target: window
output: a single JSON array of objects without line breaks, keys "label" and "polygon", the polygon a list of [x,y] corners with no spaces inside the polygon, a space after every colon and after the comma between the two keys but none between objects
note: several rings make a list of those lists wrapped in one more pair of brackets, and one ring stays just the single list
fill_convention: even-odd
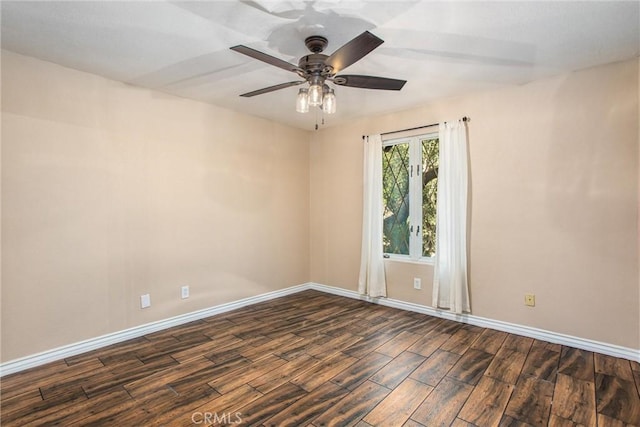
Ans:
[{"label": "window", "polygon": [[383,182],[383,252],[393,258],[405,258],[416,260],[433,257],[435,253],[436,235],[436,212],[439,142],[437,133],[391,140],[383,142],[382,168]]}]

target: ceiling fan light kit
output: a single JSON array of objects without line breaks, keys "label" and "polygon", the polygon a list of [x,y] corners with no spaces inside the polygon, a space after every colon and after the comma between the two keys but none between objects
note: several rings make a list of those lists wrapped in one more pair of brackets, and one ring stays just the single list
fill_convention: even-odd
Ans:
[{"label": "ceiling fan light kit", "polygon": [[365,31],[341,47],[329,56],[322,53],[328,44],[327,38],[318,35],[307,37],[304,44],[312,53],[302,57],[296,66],[288,62],[248,47],[242,45],[231,47],[230,49],[266,63],[297,74],[305,80],[283,83],[239,95],[246,98],[301,84],[308,83],[310,87],[299,89],[296,99],[296,111],[300,113],[307,113],[310,106],[319,107],[324,113],[331,114],[336,112],[337,101],[334,89],[330,87],[328,83],[348,87],[383,90],[401,90],[406,81],[381,77],[358,75],[335,75],[339,72],[358,61],[382,44],[383,40],[369,32]]},{"label": "ceiling fan light kit", "polygon": [[296,101],[296,111],[300,113],[307,113],[309,110],[309,102],[308,89],[306,88],[301,88],[298,93]]}]

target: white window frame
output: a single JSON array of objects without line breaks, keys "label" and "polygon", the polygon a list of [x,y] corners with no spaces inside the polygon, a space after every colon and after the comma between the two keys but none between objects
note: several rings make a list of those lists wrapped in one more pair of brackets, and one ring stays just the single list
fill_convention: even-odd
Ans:
[{"label": "white window frame", "polygon": [[394,261],[424,264],[434,264],[434,257],[428,257],[422,256],[423,247],[422,230],[422,197],[423,193],[422,184],[422,146],[421,141],[440,137],[437,131],[409,137],[403,137],[385,140],[384,139],[382,144],[383,148],[390,146],[407,143],[409,144],[409,202],[410,208],[409,212],[410,226],[409,255],[384,253],[384,258]]}]

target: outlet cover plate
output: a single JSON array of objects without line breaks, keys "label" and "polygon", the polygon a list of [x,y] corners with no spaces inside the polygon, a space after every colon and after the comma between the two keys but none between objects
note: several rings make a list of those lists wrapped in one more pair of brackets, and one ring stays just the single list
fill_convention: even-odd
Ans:
[{"label": "outlet cover plate", "polygon": [[151,303],[150,294],[145,294],[140,296],[140,305],[142,309],[147,308],[151,306]]},{"label": "outlet cover plate", "polygon": [[419,278],[414,278],[414,289],[421,289],[421,279]]},{"label": "outlet cover plate", "polygon": [[181,298],[184,299],[189,298],[189,287],[188,285],[186,286],[182,286],[181,289]]},{"label": "outlet cover plate", "polygon": [[535,305],[535,295],[533,294],[525,294],[525,305],[528,306],[534,307]]}]

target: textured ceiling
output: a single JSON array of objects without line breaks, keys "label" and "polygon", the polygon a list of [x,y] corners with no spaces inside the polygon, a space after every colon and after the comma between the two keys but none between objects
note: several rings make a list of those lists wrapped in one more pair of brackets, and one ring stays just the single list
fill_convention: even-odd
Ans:
[{"label": "textured ceiling", "polygon": [[231,46],[242,44],[293,63],[308,53],[302,40],[311,35],[322,35],[329,39],[327,55],[367,29],[386,42],[344,72],[348,74],[364,74],[408,80],[401,92],[395,92],[337,87],[338,113],[327,117],[327,126],[363,116],[401,110],[424,104],[435,99],[523,83],[564,72],[637,57],[640,52],[640,2],[481,2],[373,1],[254,1],[153,1],[149,2],[85,1],[1,1],[2,48],[132,84],[210,103],[305,129],[314,128],[316,113],[296,114],[294,102],[298,86],[250,98],[240,98],[239,94],[296,79],[296,75],[229,50]]}]

